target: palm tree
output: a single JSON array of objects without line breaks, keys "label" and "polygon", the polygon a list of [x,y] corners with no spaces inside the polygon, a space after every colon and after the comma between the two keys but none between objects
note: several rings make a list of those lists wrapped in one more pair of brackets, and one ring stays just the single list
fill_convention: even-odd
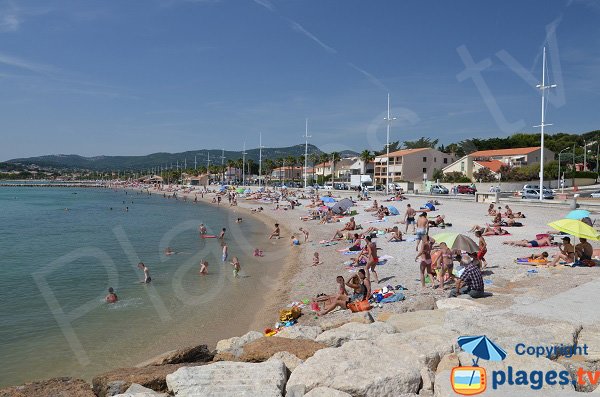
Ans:
[{"label": "palm tree", "polygon": [[367,163],[375,158],[369,150],[364,150],[359,154],[359,158],[363,161],[363,167],[362,174],[366,174]]},{"label": "palm tree", "polygon": [[[288,166],[291,170],[289,174],[292,180],[294,179],[294,173],[293,175],[294,169],[294,168],[297,164],[298,161],[296,157],[291,155],[290,155],[286,157],[286,162]],[[285,169],[284,171],[284,176],[285,174]]]},{"label": "palm tree", "polygon": [[325,176],[325,168],[326,164],[329,160],[329,155],[326,153],[322,153],[320,156],[320,160],[323,164],[323,177],[322,179],[324,184]]},{"label": "palm tree", "polygon": [[337,152],[333,152],[331,153],[331,157],[332,169],[331,167],[332,173],[332,185],[335,180],[335,164],[341,160],[340,154]]},{"label": "palm tree", "polygon": [[315,167],[317,163],[318,163],[320,159],[320,155],[317,153],[314,152],[309,155],[309,159],[312,164],[313,171],[313,175],[312,179],[314,182],[315,178]]}]

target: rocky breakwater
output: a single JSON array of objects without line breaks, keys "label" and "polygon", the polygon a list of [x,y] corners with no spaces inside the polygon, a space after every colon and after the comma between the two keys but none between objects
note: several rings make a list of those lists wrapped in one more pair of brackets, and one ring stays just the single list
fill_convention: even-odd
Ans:
[{"label": "rocky breakwater", "polygon": [[[33,394],[28,391],[39,391],[43,384],[1,390],[0,396],[44,395],[77,396],[105,396],[150,397],[173,395],[182,397],[211,396],[279,396],[293,397],[338,396],[376,397],[387,396],[455,396],[449,381],[452,367],[471,365],[473,356],[462,351],[457,345],[457,338],[462,335],[485,335],[510,352],[503,362],[481,362],[488,372],[505,370],[509,367],[525,371],[568,371],[573,375],[576,367],[598,368],[598,354],[580,357],[581,362],[576,364],[573,359],[559,355],[548,357],[519,356],[514,353],[514,344],[540,345],[575,344],[600,340],[600,328],[561,321],[552,321],[534,316],[515,313],[505,308],[494,308],[469,299],[454,298],[438,300],[436,309],[401,313],[379,312],[376,319],[365,313],[345,316],[346,322],[337,316],[334,323],[326,316],[318,321],[319,325],[298,325],[282,330],[277,336],[265,337],[259,332],[251,332],[239,337],[220,341],[214,354],[198,347],[194,353],[173,353],[142,367],[112,371],[95,378],[93,388],[77,380],[52,380],[52,385],[64,385],[66,393],[60,394]],[[590,391],[595,387],[569,384],[545,383],[538,389],[533,389],[530,384],[505,384],[495,389],[489,384],[485,395],[512,396],[582,396],[581,392]]]}]

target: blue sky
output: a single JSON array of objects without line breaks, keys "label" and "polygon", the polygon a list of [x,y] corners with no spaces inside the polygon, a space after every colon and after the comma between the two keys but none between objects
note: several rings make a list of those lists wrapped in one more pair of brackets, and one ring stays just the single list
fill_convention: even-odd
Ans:
[{"label": "blue sky", "polygon": [[[259,131],[266,147],[303,143],[304,119],[309,117],[310,141],[325,150],[381,148],[385,141],[386,96],[389,91],[392,99],[392,140],[408,140],[427,135],[446,143],[472,137],[506,136],[517,131],[533,131],[540,118],[540,94],[532,87],[541,77],[541,49],[547,44],[550,80],[559,84],[549,101],[547,120],[555,124],[546,131],[584,132],[600,128],[598,113],[600,95],[600,3],[593,0],[507,1],[483,2],[467,1],[247,0],[15,1],[0,1],[0,160],[44,154],[121,155],[212,148],[240,150],[245,140],[248,148],[257,147]],[[481,67],[469,66],[465,67],[468,57]]]}]

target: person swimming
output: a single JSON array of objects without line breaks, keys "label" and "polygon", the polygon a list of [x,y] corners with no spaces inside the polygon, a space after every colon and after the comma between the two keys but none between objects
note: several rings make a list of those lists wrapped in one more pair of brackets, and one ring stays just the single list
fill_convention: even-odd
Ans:
[{"label": "person swimming", "polygon": [[106,303],[115,303],[118,301],[118,297],[114,291],[115,290],[111,287],[109,287],[108,290],[108,294],[105,298]]}]

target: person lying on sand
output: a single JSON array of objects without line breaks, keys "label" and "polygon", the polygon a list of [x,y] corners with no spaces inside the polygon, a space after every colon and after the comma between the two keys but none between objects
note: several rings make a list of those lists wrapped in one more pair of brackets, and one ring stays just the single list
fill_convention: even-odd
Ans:
[{"label": "person lying on sand", "polygon": [[378,211],[379,207],[377,200],[374,200],[374,202],[372,206],[368,208],[365,209],[366,212],[371,212]]},{"label": "person lying on sand", "polygon": [[429,220],[429,227],[444,227],[445,225],[445,216],[443,215],[437,215],[433,220]]},{"label": "person lying on sand", "polygon": [[545,236],[539,239],[533,240],[522,240],[504,241],[503,244],[507,244],[512,246],[529,247],[543,247],[552,245],[552,237]]},{"label": "person lying on sand", "polygon": [[477,225],[475,225],[468,231],[473,232],[481,231],[482,235],[484,236],[505,235],[509,234],[508,232],[497,225],[487,225],[484,227]]},{"label": "person lying on sand", "polygon": [[368,299],[369,295],[369,288],[367,288],[365,271],[361,268],[357,273],[357,274],[351,277],[345,284],[354,291],[351,296],[338,295],[331,303],[318,313],[319,316],[323,316],[338,307],[341,309],[348,309],[347,305],[352,302]]},{"label": "person lying on sand", "polygon": [[325,306],[331,306],[334,302],[340,298],[345,298],[347,301],[348,293],[346,289],[346,284],[343,276],[336,276],[337,289],[336,293],[331,295],[319,294],[316,298],[312,300],[311,307],[313,311],[317,312],[321,311],[319,304],[321,303]]}]

